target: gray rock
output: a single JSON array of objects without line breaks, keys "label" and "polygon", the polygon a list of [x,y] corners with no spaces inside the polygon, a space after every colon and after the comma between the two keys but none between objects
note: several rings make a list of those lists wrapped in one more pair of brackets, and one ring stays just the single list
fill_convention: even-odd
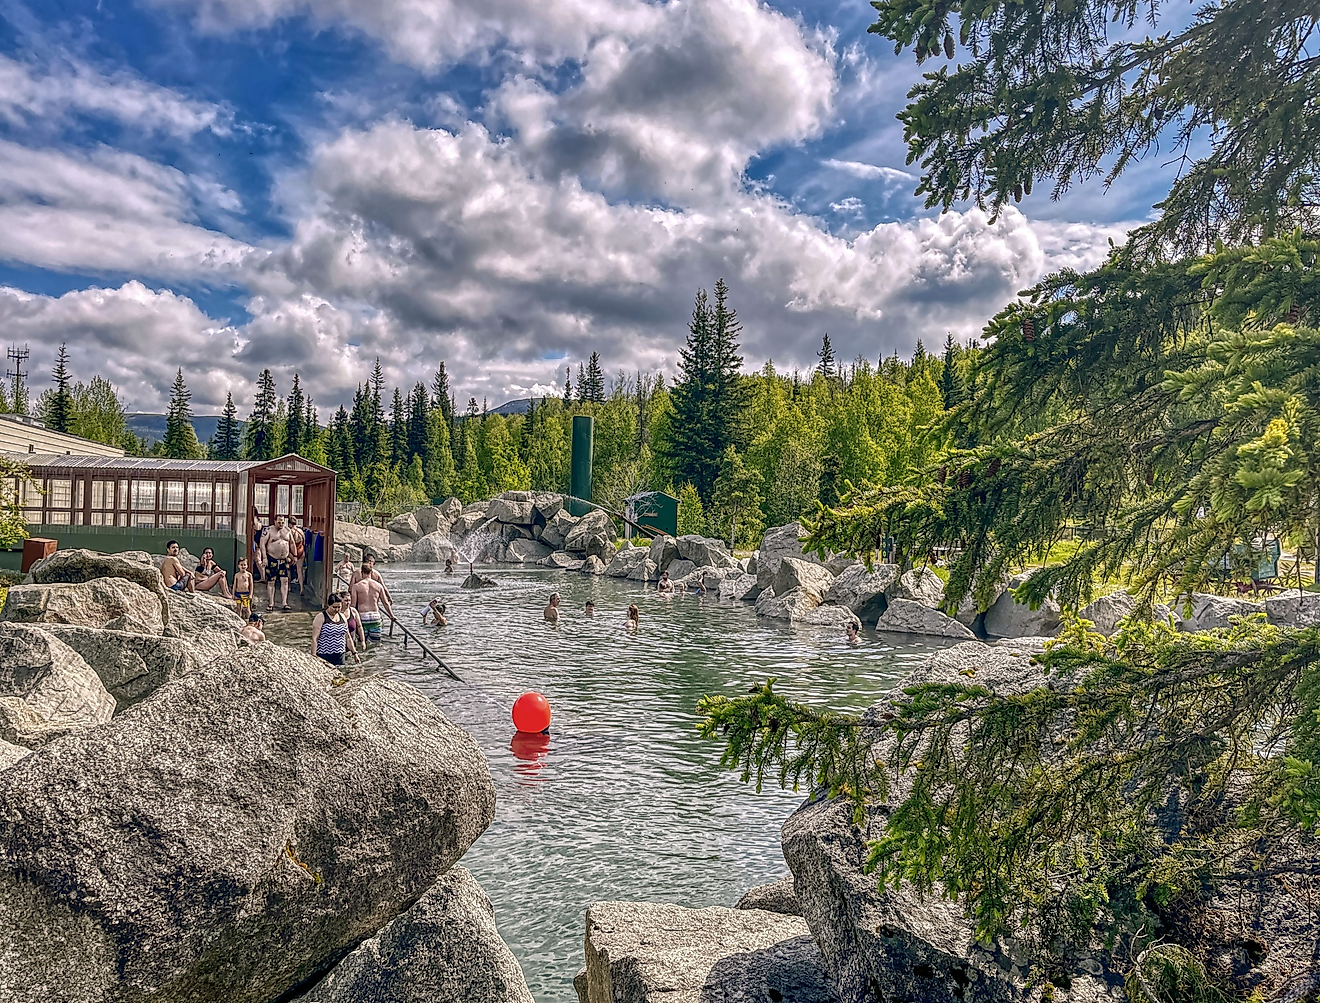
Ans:
[{"label": "gray rock", "polygon": [[410,908],[361,944],[300,999],[298,1003],[534,1003],[516,959],[497,933],[493,907],[483,889],[465,868],[457,866],[444,875]]},{"label": "gray rock", "polygon": [[564,549],[570,552],[596,557],[602,560],[612,559],[614,552],[613,542],[617,537],[617,532],[609,515],[601,510],[595,509],[579,519],[569,531],[565,539]]},{"label": "gray rock", "polygon": [[944,597],[944,586],[942,580],[928,567],[912,568],[903,574],[886,590],[886,598],[891,602],[897,599],[913,601],[934,609],[940,607]]},{"label": "gray rock", "polygon": [[535,540],[519,539],[508,544],[506,548],[506,560],[514,563],[533,564],[548,556],[553,552],[550,547],[543,543]]},{"label": "gray rock", "polygon": [[868,571],[864,565],[859,563],[845,568],[831,585],[823,600],[824,604],[845,606],[857,615],[862,623],[873,623],[886,609],[888,602],[886,591],[898,580],[899,570],[897,565],[884,564],[875,566],[873,570]]},{"label": "gray rock", "polygon": [[[25,584],[78,584],[101,578],[123,578],[159,595],[164,593],[163,581],[157,569],[149,563],[149,555],[144,552],[130,552],[125,554],[105,555],[83,549],[58,550],[55,554],[34,563]],[[140,558],[148,558],[145,563]]]},{"label": "gray rock", "polygon": [[[507,490],[498,495],[496,500],[503,500],[517,502],[531,502],[534,497],[533,492],[526,490]],[[492,500],[491,504],[495,503]]]},{"label": "gray rock", "polygon": [[495,587],[497,584],[494,578],[482,575],[472,571],[460,584],[460,588],[465,589],[474,589]]},{"label": "gray rock", "polygon": [[230,604],[203,593],[192,594],[167,591],[165,602],[167,617],[166,635],[182,637],[201,660],[228,657],[237,649],[239,641],[237,632],[245,623]]},{"label": "gray rock", "polygon": [[0,620],[25,623],[63,623],[160,635],[165,627],[161,596],[127,579],[115,577],[94,579],[76,584],[32,584],[12,587],[0,612]]},{"label": "gray rock", "polygon": [[844,554],[832,555],[825,563],[825,567],[836,577],[848,569],[856,566],[863,565],[863,562],[857,558]]},{"label": "gray rock", "polygon": [[670,562],[668,568],[666,569],[669,573],[671,581],[676,581],[689,575],[697,568],[692,562],[685,559],[680,558]]},{"label": "gray rock", "polygon": [[65,644],[78,653],[100,680],[102,685],[114,700],[117,711],[122,711],[148,696],[164,683],[183,676],[197,668],[202,659],[191,643],[181,638],[158,637],[127,632],[101,630],[73,625],[43,624],[40,629]]},{"label": "gray rock", "polygon": [[1230,618],[1266,612],[1266,608],[1263,604],[1241,598],[1220,596],[1211,594],[1193,593],[1189,605],[1191,610],[1184,609],[1188,614],[1179,624],[1179,629],[1188,632],[1201,631],[1231,626]]},{"label": "gray rock", "polygon": [[773,588],[774,579],[779,570],[780,563],[785,557],[789,557],[815,564],[824,564],[815,554],[805,552],[802,548],[799,538],[806,536],[806,531],[800,522],[795,521],[782,526],[767,530],[763,537],[756,559],[756,573],[758,577],[758,584],[762,589]]},{"label": "gray rock", "polygon": [[648,561],[650,552],[647,548],[626,546],[617,552],[606,568],[606,575],[613,577],[628,577],[634,570]]},{"label": "gray rock", "polygon": [[156,1000],[162,1003],[268,1003],[320,972],[414,903],[466,850],[494,816],[494,790],[484,759],[473,741],[411,686],[376,675],[332,685],[336,670],[308,656],[273,645],[260,645],[171,682],[106,724],[45,746],[0,776],[0,846],[0,924],[7,948],[0,954],[0,985],[24,990],[7,998],[15,1003]]},{"label": "gray rock", "polygon": [[551,554],[537,562],[538,566],[554,568],[570,571],[580,570],[583,560],[574,558],[568,554],[561,551]]},{"label": "gray rock", "polygon": [[755,556],[738,559],[738,568],[742,573],[755,575]]},{"label": "gray rock", "polygon": [[650,559],[656,564],[660,571],[668,570],[670,564],[679,558],[679,553],[676,538],[665,535],[653,539],[650,548]]},{"label": "gray rock", "polygon": [[361,565],[363,558],[363,553],[362,548],[349,544],[343,544],[336,542],[334,546],[334,558],[336,565],[346,557],[355,567]]},{"label": "gray rock", "polygon": [[[391,542],[405,542],[410,543],[425,535],[420,526],[420,522],[414,513],[410,512],[397,516],[387,524],[387,529],[391,534]],[[395,540],[396,535],[401,539]]]},{"label": "gray rock", "polygon": [[991,646],[998,648],[1005,648],[1018,655],[1034,655],[1046,651],[1045,643],[1055,639],[1051,637],[1028,637],[1015,638],[1000,638],[990,641]]},{"label": "gray rock", "polygon": [[365,548],[364,554],[369,553],[374,555],[379,563],[401,563],[409,560],[411,555],[412,543],[397,544],[393,543],[386,546]]},{"label": "gray rock", "polygon": [[15,763],[30,754],[31,750],[25,747],[0,740],[0,771],[7,769]]},{"label": "gray rock", "polygon": [[744,894],[735,905],[736,909],[756,909],[788,915],[802,916],[801,906],[794,893],[793,878],[791,872],[774,882],[754,887]]},{"label": "gray rock", "polygon": [[[1058,633],[1060,626],[1060,606],[1052,597],[1047,597],[1037,609],[1033,610],[1026,604],[1017,602],[1011,590],[1006,590],[986,612],[983,623],[986,633],[993,637],[1005,637],[1052,636]],[[1009,580],[1010,589],[1014,589],[1023,584],[1029,575],[1019,575]]]},{"label": "gray rock", "polygon": [[473,513],[478,513],[484,516],[489,507],[490,502],[486,500],[478,500],[461,506],[460,514],[465,515]]},{"label": "gray rock", "polygon": [[860,628],[861,624],[857,616],[845,607],[820,605],[812,609],[807,610],[793,618],[793,622],[800,625],[842,627],[849,622]]},{"label": "gray rock", "polygon": [[938,611],[920,603],[902,599],[894,599],[888,603],[886,611],[877,619],[876,630],[970,639],[975,636],[966,626]]},{"label": "gray rock", "polygon": [[783,1000],[795,1003],[833,1003],[818,953],[801,918],[771,912],[713,907],[695,910],[667,904],[600,902],[587,909],[586,956],[586,997],[589,1003],[698,1003]]},{"label": "gray rock", "polygon": [[745,600],[751,598],[751,594],[758,589],[756,576],[744,573],[731,576],[722,580],[719,587],[719,593],[721,600]]},{"label": "gray rock", "polygon": [[679,589],[698,589],[704,578],[705,587],[709,590],[717,591],[721,582],[727,578],[740,576],[742,572],[736,568],[699,567],[680,578],[674,580],[675,587]]},{"label": "gray rock", "polygon": [[780,560],[779,567],[770,586],[778,595],[783,595],[794,589],[800,588],[805,589],[815,595],[818,605],[830,589],[834,578],[825,567],[793,557],[785,557]]},{"label": "gray rock", "polygon": [[487,516],[503,523],[530,527],[533,522],[533,506],[530,498],[517,500],[500,497],[492,500],[487,512]]},{"label": "gray rock", "polygon": [[106,691],[98,677],[76,651],[37,627],[12,623],[0,623],[0,705],[0,740],[31,748],[63,735],[100,725],[110,720],[115,710],[115,701]]},{"label": "gray rock", "polygon": [[462,514],[464,508],[461,502],[455,497],[448,498],[438,506],[441,516],[446,519],[452,521]]},{"label": "gray rock", "polygon": [[410,552],[409,559],[414,562],[425,563],[443,563],[448,560],[457,560],[457,551],[450,536],[444,532],[438,531],[422,537],[413,544]]},{"label": "gray rock", "polygon": [[565,509],[561,509],[548,519],[545,525],[541,530],[540,540],[550,546],[557,549],[563,549],[569,533],[578,521]]},{"label": "gray rock", "polygon": [[534,493],[533,502],[535,516],[539,517],[537,521],[544,524],[552,520],[559,512],[564,510],[565,500],[564,495],[546,492]]},{"label": "gray rock", "polygon": [[479,526],[487,521],[484,508],[474,511],[465,510],[451,521],[450,535],[457,539],[461,539],[469,535]]},{"label": "gray rock", "polygon": [[658,579],[660,573],[653,561],[648,557],[644,558],[642,562],[629,571],[627,576],[629,580],[644,582],[653,582]]},{"label": "gray rock", "polygon": [[680,558],[690,561],[695,567],[732,568],[737,566],[737,561],[730,553],[722,541],[697,535],[685,535],[676,538],[675,545]]},{"label": "gray rock", "polygon": [[[777,595],[772,587],[761,592],[756,600],[755,611],[757,615],[773,619],[796,621],[801,620],[819,607],[819,601],[817,595],[807,588],[795,588],[781,596]],[[850,616],[851,612],[842,607],[832,607]]]},{"label": "gray rock", "polygon": [[1295,589],[1269,598],[1264,603],[1268,621],[1273,624],[1292,627],[1308,627],[1320,625],[1320,593],[1298,593]]},{"label": "gray rock", "polygon": [[604,575],[606,567],[603,561],[598,557],[594,555],[590,555],[583,559],[582,566],[578,569],[582,573],[594,575]]},{"label": "gray rock", "polygon": [[450,519],[444,515],[438,506],[427,505],[417,508],[412,514],[417,526],[418,531],[416,539],[439,531],[443,528],[447,533],[450,523]]},{"label": "gray rock", "polygon": [[388,529],[336,520],[334,527],[334,538],[337,543],[352,545],[365,549],[375,549],[389,546],[391,542]]}]

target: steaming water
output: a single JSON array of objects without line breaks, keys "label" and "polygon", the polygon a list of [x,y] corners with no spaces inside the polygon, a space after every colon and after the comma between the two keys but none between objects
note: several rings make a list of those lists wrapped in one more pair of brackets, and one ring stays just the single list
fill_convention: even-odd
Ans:
[{"label": "steaming water", "polygon": [[[538,1003],[576,1003],[571,977],[583,964],[584,911],[591,902],[610,899],[672,902],[687,906],[732,905],[746,889],[785,874],[779,827],[803,796],[770,788],[759,794],[718,768],[719,746],[697,736],[694,706],[704,693],[738,694],[770,674],[779,678],[778,692],[841,711],[865,708],[940,642],[892,647],[896,635],[864,634],[861,646],[849,648],[839,629],[779,626],[756,618],[750,605],[687,594],[663,598],[630,582],[552,571],[491,571],[499,587],[478,591],[457,590],[465,566],[448,578],[435,565],[384,568],[400,619],[416,625],[430,596],[442,593],[451,623],[446,629],[415,629],[466,681],[458,684],[396,642],[379,648],[372,659],[427,693],[449,718],[473,734],[487,756],[497,789],[496,820],[462,859],[493,900],[499,930],[518,958]],[[526,689],[543,692],[554,710],[550,739],[515,738],[508,708]],[[554,589],[563,596],[559,628],[543,623],[541,609]],[[631,601],[641,609],[641,630],[635,635],[624,630],[624,612]],[[593,620],[581,613],[588,598],[597,604]]]}]

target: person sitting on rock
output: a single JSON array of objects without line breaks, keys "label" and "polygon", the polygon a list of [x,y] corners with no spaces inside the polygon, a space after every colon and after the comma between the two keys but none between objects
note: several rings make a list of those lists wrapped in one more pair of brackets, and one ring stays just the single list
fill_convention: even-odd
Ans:
[{"label": "person sitting on rock", "polygon": [[447,626],[446,608],[438,596],[431,600],[422,618],[422,626],[429,625],[439,627]]},{"label": "person sitting on rock", "polygon": [[180,546],[177,540],[169,540],[166,546],[166,555],[160,567],[160,572],[167,588],[180,592],[193,592],[195,588],[193,573],[186,570],[178,558]]},{"label": "person sitting on rock", "polygon": [[550,596],[549,601],[543,612],[544,621],[557,625],[559,620],[558,606],[560,602],[560,595],[556,592]]},{"label": "person sitting on rock", "polygon": [[663,571],[657,584],[657,593],[663,593],[670,594],[675,591],[675,587],[670,578],[668,571]]},{"label": "person sitting on rock", "polygon": [[238,633],[251,643],[257,643],[264,642],[266,638],[262,629],[265,620],[258,613],[251,613],[246,624]]},{"label": "person sitting on rock", "polygon": [[231,598],[226,572],[216,564],[212,547],[206,547],[203,551],[200,561],[196,567],[196,579],[194,583],[195,590],[210,592],[216,585],[220,587],[221,595],[227,598]]}]

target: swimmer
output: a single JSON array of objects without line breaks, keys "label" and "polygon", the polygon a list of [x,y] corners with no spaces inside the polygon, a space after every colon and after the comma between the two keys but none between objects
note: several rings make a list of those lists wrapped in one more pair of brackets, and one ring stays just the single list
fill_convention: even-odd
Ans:
[{"label": "swimmer", "polygon": [[584,610],[584,614],[589,617],[593,617],[595,610],[594,601],[589,600],[585,603]]},{"label": "swimmer", "polygon": [[429,625],[439,627],[447,626],[447,619],[445,615],[446,607],[440,601],[440,597],[435,597],[430,602],[422,618],[422,625],[427,626],[429,620]]},{"label": "swimmer", "polygon": [[695,587],[698,595],[705,595],[707,591],[704,569],[700,574],[698,581]]},{"label": "swimmer", "polygon": [[452,558],[447,558],[445,562],[445,575],[451,575],[454,573],[454,563]]},{"label": "swimmer", "polygon": [[248,622],[238,633],[251,643],[257,643],[264,642],[266,638],[262,629],[264,625],[264,621],[263,617],[256,613],[252,613],[248,618]]},{"label": "swimmer", "polygon": [[857,625],[850,620],[845,627],[846,640],[849,645],[856,645],[859,643],[859,635]]},{"label": "swimmer", "polygon": [[639,628],[639,618],[640,616],[638,607],[634,604],[629,604],[627,611],[627,629],[631,629],[635,630]]},{"label": "swimmer", "polygon": [[558,608],[560,601],[560,595],[556,592],[550,596],[549,602],[543,612],[544,621],[557,625],[559,618]]},{"label": "swimmer", "polygon": [[668,571],[663,571],[657,585],[657,593],[673,593],[675,588],[673,583],[670,579]]}]

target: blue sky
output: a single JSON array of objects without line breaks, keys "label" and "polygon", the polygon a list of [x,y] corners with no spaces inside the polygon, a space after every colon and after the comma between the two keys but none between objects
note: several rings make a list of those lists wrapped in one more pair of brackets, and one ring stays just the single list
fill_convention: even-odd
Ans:
[{"label": "blue sky", "polygon": [[972,335],[1014,293],[1057,266],[1090,264],[1167,190],[1169,170],[1153,159],[1108,192],[1090,184],[1053,203],[1039,193],[993,223],[967,206],[941,216],[920,207],[895,114],[919,70],[866,30],[872,10],[865,2],[764,5],[747,0],[653,3],[636,0],[58,0],[0,0],[0,322],[7,338],[30,344],[38,388],[60,343],[68,343],[76,377],[105,374],[134,409],[159,409],[177,366],[185,369],[198,411],[213,411],[230,391],[244,403],[261,368],[271,366],[282,389],[297,370],[325,410],[345,400],[379,354],[391,381],[412,385],[445,359],[462,395],[500,401],[562,383],[562,367],[599,350],[608,370],[673,369],[694,291],[724,276],[744,322],[747,365],[808,366],[825,331],[843,356],[877,356]]}]

